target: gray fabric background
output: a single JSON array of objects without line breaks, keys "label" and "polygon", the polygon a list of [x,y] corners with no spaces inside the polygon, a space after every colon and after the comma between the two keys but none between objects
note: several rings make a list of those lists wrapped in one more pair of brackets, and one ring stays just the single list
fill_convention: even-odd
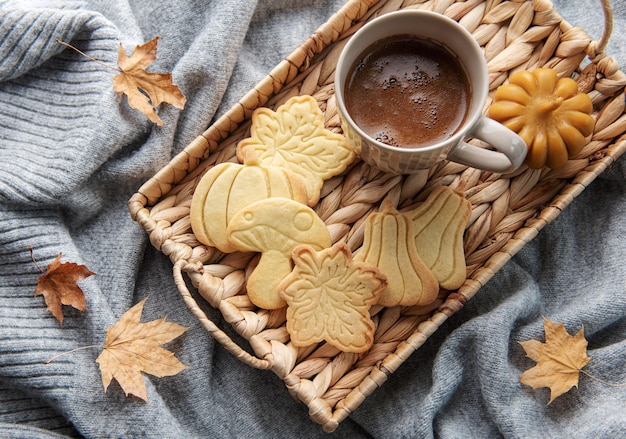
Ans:
[{"label": "gray fabric background", "polygon": [[[129,218],[126,203],[137,188],[238,100],[343,4],[343,0],[227,0],[199,1],[96,0],[82,1],[25,0],[0,3],[0,438],[56,438],[75,435],[89,438],[396,437],[537,437],[602,438],[626,437],[626,387],[611,387],[582,376],[579,386],[547,406],[548,389],[534,391],[518,382],[521,372],[535,364],[525,356],[517,341],[543,337],[542,315],[564,324],[572,334],[584,326],[592,360],[585,370],[612,382],[626,382],[626,269],[624,263],[626,216],[626,162],[622,159],[603,174],[493,278],[462,311],[451,318],[331,436],[308,419],[306,407],[292,400],[282,382],[271,372],[254,370],[234,359],[206,333],[185,307],[173,283],[171,261],[149,245],[145,232]],[[125,398],[116,382],[104,393],[96,360],[99,350],[83,350],[44,366],[43,360],[75,347],[103,343],[105,331],[133,304],[148,296],[143,321],[163,317],[191,328],[168,347],[190,368],[175,376],[159,379],[147,377],[149,404]],[[162,38],[151,71],[170,72],[188,99],[184,112],[165,105],[159,113],[167,125],[157,128],[117,96],[111,87],[111,72],[54,43],[56,38],[69,42],[102,61],[115,65],[120,40],[128,51],[159,34]],[[97,275],[81,282],[89,310],[84,314],[66,307],[63,329],[46,309],[42,297],[33,298],[38,272],[29,257],[29,244],[43,267],[62,251],[63,260],[86,264]],[[595,39],[601,34],[601,15],[597,0],[557,0],[554,5],[569,22],[585,28]],[[617,23],[608,51],[626,66],[626,4],[618,0],[613,3]]]}]

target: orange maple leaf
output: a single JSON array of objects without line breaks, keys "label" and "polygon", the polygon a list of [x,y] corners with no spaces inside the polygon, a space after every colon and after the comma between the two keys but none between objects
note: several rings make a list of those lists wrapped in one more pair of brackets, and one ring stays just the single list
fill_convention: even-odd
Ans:
[{"label": "orange maple leaf", "polygon": [[577,386],[581,369],[592,359],[586,355],[587,342],[584,336],[584,329],[581,329],[574,337],[568,334],[563,324],[556,323],[544,318],[544,326],[546,343],[542,343],[536,340],[531,340],[520,342],[528,357],[534,360],[537,364],[523,373],[520,378],[520,382],[530,386],[534,389],[545,387],[550,388],[550,403],[557,397],[567,392],[573,387]]},{"label": "orange maple leaf", "polygon": [[94,274],[84,265],[80,265],[73,262],[61,263],[61,253],[49,264],[45,272],[40,268],[32,255],[32,246],[30,249],[32,259],[35,264],[43,274],[39,276],[37,285],[35,291],[35,296],[43,295],[48,309],[58,321],[62,324],[64,317],[62,309],[62,305],[69,305],[81,311],[86,311],[86,304],[83,290],[77,284],[77,282]]},{"label": "orange maple leaf", "polygon": [[172,322],[168,322],[163,318],[145,323],[140,323],[140,319],[146,298],[125,312],[114,326],[107,329],[104,349],[96,360],[100,367],[105,392],[114,377],[127,396],[131,393],[147,402],[147,390],[141,374],[143,372],[159,377],[174,375],[188,367],[176,358],[173,353],[159,346],[181,336],[188,328]]},{"label": "orange maple leaf", "polygon": [[150,41],[137,47],[129,58],[120,42],[118,54],[118,65],[121,72],[113,77],[114,90],[119,93],[127,95],[129,105],[145,114],[150,120],[160,126],[165,124],[157,114],[155,108],[163,102],[169,103],[180,109],[184,109],[186,98],[177,86],[172,84],[172,74],[147,72],[146,68],[156,59],[157,45],[160,37],[156,37]]}]

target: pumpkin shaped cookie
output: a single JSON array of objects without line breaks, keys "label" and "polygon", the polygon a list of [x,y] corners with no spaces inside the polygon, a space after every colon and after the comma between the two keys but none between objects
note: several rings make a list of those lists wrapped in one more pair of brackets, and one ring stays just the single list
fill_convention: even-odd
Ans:
[{"label": "pumpkin shaped cookie", "polygon": [[319,201],[321,188],[325,180],[344,171],[353,160],[356,154],[344,136],[326,129],[324,123],[324,116],[313,96],[294,96],[274,111],[263,107],[257,108],[252,115],[251,137],[243,140],[238,144],[237,153],[240,161],[246,148],[254,148],[258,155],[261,163],[268,166],[276,166],[288,169],[303,179],[307,191],[308,205],[313,206]]},{"label": "pumpkin shaped cookie", "polygon": [[370,215],[365,222],[364,242],[362,248],[355,254],[355,259],[376,266],[387,278],[388,283],[387,287],[381,294],[378,304],[388,307],[397,306],[426,305],[432,303],[436,299],[439,289],[437,278],[427,266],[417,252],[411,219],[406,215],[398,212],[389,201],[384,200],[381,211]]},{"label": "pumpkin shaped cookie", "polygon": [[591,99],[586,93],[578,93],[578,84],[571,78],[558,78],[555,70],[548,68],[541,68],[531,71],[519,71],[510,76],[509,83],[498,87],[494,96],[494,102],[487,111],[489,117],[502,123],[510,129],[518,133],[529,147],[526,162],[529,167],[537,169],[546,165],[555,170],[565,165],[568,159],[577,155],[586,144],[586,139],[593,131],[595,120],[590,114],[593,108]]},{"label": "pumpkin shaped cookie", "polygon": [[426,200],[416,208],[406,213],[412,220],[412,226],[416,249],[424,262],[432,271],[442,288],[450,290],[459,288],[466,281],[466,266],[463,245],[463,234],[471,212],[471,203],[461,194],[446,186],[441,186],[432,191]]},{"label": "pumpkin shaped cookie", "polygon": [[237,249],[228,241],[226,230],[230,219],[243,208],[256,201],[272,197],[284,197],[292,199],[303,204],[307,203],[307,196],[302,180],[288,170],[276,167],[261,165],[252,148],[245,153],[243,164],[231,163],[222,163],[213,167],[202,177],[193,194],[190,211],[191,227],[197,239],[204,244],[215,247],[224,252],[233,252]]}]

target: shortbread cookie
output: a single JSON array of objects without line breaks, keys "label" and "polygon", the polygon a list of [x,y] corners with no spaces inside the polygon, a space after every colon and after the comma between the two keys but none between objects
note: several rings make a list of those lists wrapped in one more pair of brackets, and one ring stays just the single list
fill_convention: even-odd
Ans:
[{"label": "shortbread cookie", "polygon": [[232,252],[236,250],[228,241],[226,231],[230,219],[241,209],[256,201],[271,197],[287,197],[304,204],[308,201],[303,181],[297,176],[288,170],[277,167],[262,165],[256,156],[254,149],[245,149],[243,164],[231,163],[222,163],[213,167],[202,177],[195,190],[192,199],[190,213],[191,226],[195,236],[201,243],[215,247],[224,252]]},{"label": "shortbread cookie", "polygon": [[387,277],[388,285],[379,298],[378,304],[388,307],[397,306],[426,305],[432,303],[436,299],[439,288],[437,279],[421,258],[416,249],[411,219],[407,216],[397,211],[387,199],[383,204],[381,211],[370,215],[365,222],[364,240],[363,247],[355,254],[355,259],[366,262],[377,267]]},{"label": "shortbread cookie", "polygon": [[267,198],[250,204],[233,216],[227,228],[227,235],[230,243],[236,250],[261,252],[261,257],[258,264],[247,280],[247,293],[252,303],[261,308],[268,309],[276,309],[285,306],[285,302],[278,293],[278,285],[292,270],[291,253],[298,245],[307,244],[317,250],[332,246],[330,234],[325,224],[309,206],[287,198]]},{"label": "shortbread cookie", "polygon": [[362,262],[354,261],[349,248],[345,243],[340,242],[330,248],[318,251],[308,245],[300,245],[293,251],[294,269],[279,285],[279,293],[287,303],[287,328],[294,346],[302,347],[325,341],[344,352],[362,353],[372,346],[375,327],[370,315],[369,310],[386,286],[386,278],[376,267]]},{"label": "shortbread cookie", "polygon": [[406,214],[411,216],[416,248],[423,261],[433,272],[442,288],[450,290],[459,288],[466,281],[466,266],[463,245],[463,234],[471,212],[471,203],[461,194],[446,186],[443,186],[435,189],[421,205]]},{"label": "shortbread cookie", "polygon": [[319,201],[321,188],[325,180],[342,172],[355,159],[355,152],[343,135],[326,130],[324,123],[324,116],[315,99],[310,96],[297,96],[290,99],[275,111],[262,107],[255,110],[252,115],[251,137],[243,140],[238,144],[237,153],[241,161],[243,148],[254,147],[262,164],[287,168],[304,179],[309,206],[313,206]]}]

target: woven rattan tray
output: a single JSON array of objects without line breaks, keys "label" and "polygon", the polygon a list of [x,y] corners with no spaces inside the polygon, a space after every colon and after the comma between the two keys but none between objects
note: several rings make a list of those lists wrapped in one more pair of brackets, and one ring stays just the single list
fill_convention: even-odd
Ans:
[{"label": "woven rattan tray", "polygon": [[[290,393],[308,406],[310,418],[331,432],[402,364],[451,315],[459,310],[501,267],[626,150],[624,96],[626,77],[604,49],[613,24],[610,4],[604,4],[605,31],[600,41],[593,41],[584,30],[571,26],[561,18],[548,0],[519,1],[479,0],[381,1],[350,1],[226,113],[140,188],[129,202],[130,215],[147,230],[152,244],[173,260],[175,281],[188,307],[204,326],[227,350],[252,367],[273,370],[284,382]],[[256,254],[224,254],[197,242],[190,227],[189,212],[193,191],[202,174],[219,162],[236,161],[235,146],[249,134],[251,112],[259,106],[276,107],[294,95],[312,95],[325,113],[326,128],[341,132],[335,105],[333,77],[336,61],[345,41],[365,22],[386,12],[410,7],[430,9],[449,16],[466,26],[484,49],[490,72],[491,90],[504,83],[512,71],[552,66],[561,76],[570,76],[579,81],[579,88],[593,98],[596,126],[587,146],[561,170],[521,168],[510,175],[494,174],[446,161],[412,176],[385,175],[357,160],[344,174],[326,181],[316,212],[326,222],[334,241],[345,241],[353,251],[362,245],[364,219],[387,198],[400,209],[421,202],[436,186],[462,187],[473,208],[464,238],[468,279],[458,291],[441,291],[437,302],[430,307],[372,308],[377,329],[373,347],[364,354],[343,353],[326,344],[297,349],[290,344],[285,325],[285,310],[262,311],[252,306],[245,293],[246,274],[256,262]],[[219,310],[232,328],[218,328],[201,308],[202,300]]]}]

